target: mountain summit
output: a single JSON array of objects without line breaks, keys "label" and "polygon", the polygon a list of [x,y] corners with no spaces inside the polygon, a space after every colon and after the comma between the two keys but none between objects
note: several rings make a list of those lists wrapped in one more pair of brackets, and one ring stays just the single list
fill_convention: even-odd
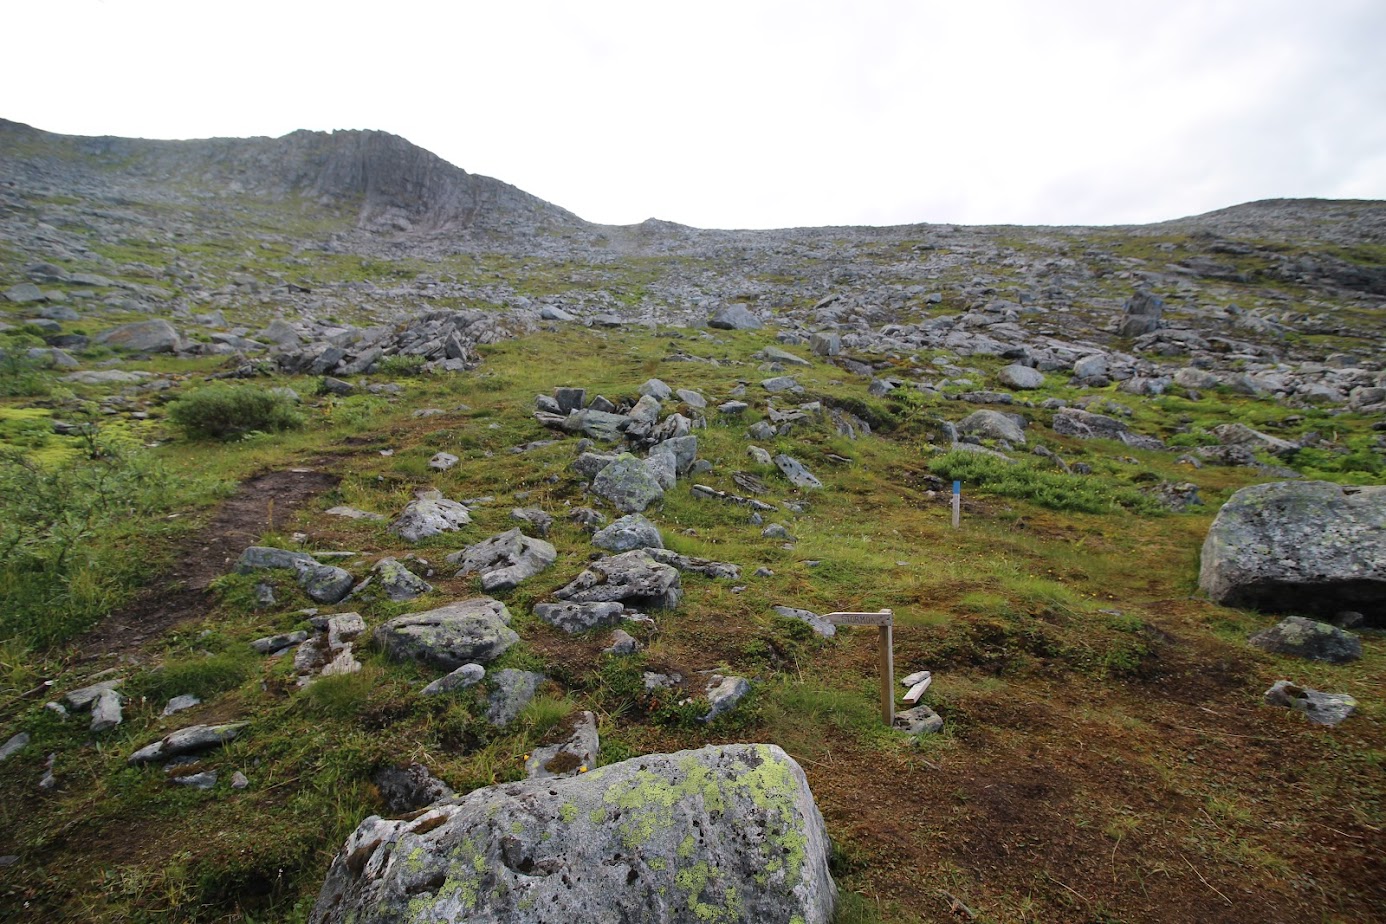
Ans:
[{"label": "mountain summit", "polygon": [[493,178],[471,174],[403,138],[386,132],[353,130],[326,132],[299,130],[279,138],[216,139],[172,141],[61,135],[0,119],[0,148],[7,152],[5,173],[23,176],[27,186],[42,178],[70,190],[75,180],[97,187],[180,185],[196,196],[246,195],[270,197],[303,196],[325,205],[356,206],[358,225],[364,229],[409,231],[502,230],[512,233],[585,227],[587,223],[572,213]]}]

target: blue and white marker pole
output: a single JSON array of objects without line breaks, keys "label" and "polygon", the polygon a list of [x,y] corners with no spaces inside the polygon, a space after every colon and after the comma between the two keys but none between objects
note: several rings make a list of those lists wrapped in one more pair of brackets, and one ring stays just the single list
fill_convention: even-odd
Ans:
[{"label": "blue and white marker pole", "polygon": [[957,480],[953,481],[952,502],[952,525],[955,529],[959,527],[960,521],[960,512],[961,482]]}]

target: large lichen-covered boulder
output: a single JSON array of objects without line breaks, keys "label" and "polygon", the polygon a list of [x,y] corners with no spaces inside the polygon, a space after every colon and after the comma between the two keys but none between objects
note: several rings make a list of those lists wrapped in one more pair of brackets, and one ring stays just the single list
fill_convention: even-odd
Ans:
[{"label": "large lichen-covered boulder", "polygon": [[828,924],[837,894],[828,869],[828,839],[801,767],[774,745],[727,745],[636,758],[567,779],[548,778],[488,787],[436,805],[411,820],[366,819],[349,838],[332,864],[310,919],[315,924],[470,921],[505,922],[731,922]]},{"label": "large lichen-covered boulder", "polygon": [[103,345],[120,350],[154,353],[163,352],[175,352],[182,347],[182,340],[174,327],[166,319],[155,319],[146,321],[124,324],[97,335],[96,340]]},{"label": "large lichen-covered boulder", "polygon": [[1248,487],[1236,492],[1220,510],[1203,544],[1199,586],[1215,601],[1230,606],[1253,607],[1276,612],[1300,612],[1330,615],[1346,609],[1362,612],[1370,624],[1386,625],[1386,487],[1347,487],[1328,482],[1275,482]]},{"label": "large lichen-covered boulder", "polygon": [[444,497],[439,490],[423,489],[416,492],[416,499],[408,504],[397,519],[389,526],[389,531],[411,542],[416,542],[441,533],[457,530],[471,522],[469,512],[465,505]]},{"label": "large lichen-covered boulder", "polygon": [[511,615],[503,603],[488,597],[478,597],[423,612],[398,617],[378,627],[374,634],[376,642],[395,660],[413,660],[450,671],[472,662],[484,664],[494,660],[518,640],[518,636],[509,626]]}]

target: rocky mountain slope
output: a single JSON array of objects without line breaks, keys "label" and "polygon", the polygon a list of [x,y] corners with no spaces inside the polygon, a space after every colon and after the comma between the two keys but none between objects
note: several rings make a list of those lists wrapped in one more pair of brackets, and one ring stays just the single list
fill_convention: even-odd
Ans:
[{"label": "rocky mountain slope", "polygon": [[[909,226],[726,231],[659,222],[603,227],[377,131],[182,142],[66,137],[0,121],[0,916],[54,920],[336,920],[492,914],[529,921],[653,907],[666,920],[928,921],[1366,922],[1383,908],[1381,862],[1386,523],[1386,203],[1272,200],[1139,228]],[[835,625],[825,613],[891,609],[902,707],[891,726],[879,716],[876,629]]]}]

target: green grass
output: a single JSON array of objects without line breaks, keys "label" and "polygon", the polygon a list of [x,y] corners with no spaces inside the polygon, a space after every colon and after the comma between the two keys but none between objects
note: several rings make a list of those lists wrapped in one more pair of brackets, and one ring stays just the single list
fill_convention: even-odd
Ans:
[{"label": "green grass", "polygon": [[1110,513],[1123,510],[1149,516],[1163,512],[1158,502],[1140,490],[1097,475],[1073,475],[1052,470],[1029,460],[1008,461],[989,455],[953,450],[931,461],[929,469],[946,480],[963,482],[965,494],[978,489],[981,493],[1026,500],[1052,510],[1096,514]]}]

